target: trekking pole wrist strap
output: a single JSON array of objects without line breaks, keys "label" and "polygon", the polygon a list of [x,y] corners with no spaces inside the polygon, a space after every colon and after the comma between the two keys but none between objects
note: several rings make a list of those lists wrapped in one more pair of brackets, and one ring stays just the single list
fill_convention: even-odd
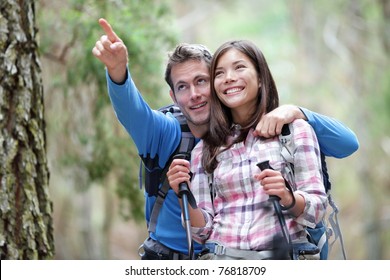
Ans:
[{"label": "trekking pole wrist strap", "polygon": [[292,199],[293,199],[291,204],[289,206],[285,206],[281,204],[280,205],[282,210],[285,211],[290,209],[294,207],[296,203],[296,200],[294,194],[290,185],[287,181],[286,179],[285,182],[287,188],[291,194],[292,195]]}]

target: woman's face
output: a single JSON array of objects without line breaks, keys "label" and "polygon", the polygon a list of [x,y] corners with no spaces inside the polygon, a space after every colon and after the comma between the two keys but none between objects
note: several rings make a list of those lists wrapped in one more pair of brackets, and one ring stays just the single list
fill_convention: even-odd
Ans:
[{"label": "woman's face", "polygon": [[256,109],[256,102],[258,94],[258,90],[261,84],[256,70],[250,59],[245,54],[233,48],[219,57],[216,67],[214,83],[214,87],[218,97],[224,105],[232,109],[233,119],[237,114],[242,117],[251,113]]}]

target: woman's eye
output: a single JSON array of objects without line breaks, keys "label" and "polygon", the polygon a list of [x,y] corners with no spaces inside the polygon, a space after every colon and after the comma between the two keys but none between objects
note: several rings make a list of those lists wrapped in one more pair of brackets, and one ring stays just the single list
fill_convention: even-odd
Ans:
[{"label": "woman's eye", "polygon": [[222,75],[223,72],[222,71],[219,71],[215,72],[215,77]]}]

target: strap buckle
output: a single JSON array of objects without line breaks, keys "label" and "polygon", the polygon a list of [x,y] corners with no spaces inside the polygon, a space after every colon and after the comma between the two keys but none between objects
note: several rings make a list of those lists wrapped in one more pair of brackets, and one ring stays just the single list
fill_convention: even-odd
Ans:
[{"label": "strap buckle", "polygon": [[226,253],[226,247],[222,245],[215,244],[214,253],[217,255],[225,255]]},{"label": "strap buckle", "polygon": [[216,243],[207,243],[205,244],[208,249],[209,253],[212,253],[216,255],[225,255],[226,253],[226,247],[222,245],[220,245]]},{"label": "strap buckle", "polygon": [[145,256],[146,253],[144,248],[144,244],[143,243],[139,246],[138,250],[138,254],[141,258]]}]

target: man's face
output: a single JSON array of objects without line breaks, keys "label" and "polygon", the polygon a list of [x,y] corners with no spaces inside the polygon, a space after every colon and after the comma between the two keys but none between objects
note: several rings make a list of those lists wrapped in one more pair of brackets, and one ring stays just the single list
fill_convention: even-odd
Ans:
[{"label": "man's face", "polygon": [[174,88],[174,92],[172,97],[179,107],[186,118],[191,130],[196,129],[200,126],[207,125],[209,121],[210,109],[209,101],[210,93],[210,80],[209,69],[207,65],[204,61],[190,60],[186,62],[175,66],[171,69],[171,76]]}]

